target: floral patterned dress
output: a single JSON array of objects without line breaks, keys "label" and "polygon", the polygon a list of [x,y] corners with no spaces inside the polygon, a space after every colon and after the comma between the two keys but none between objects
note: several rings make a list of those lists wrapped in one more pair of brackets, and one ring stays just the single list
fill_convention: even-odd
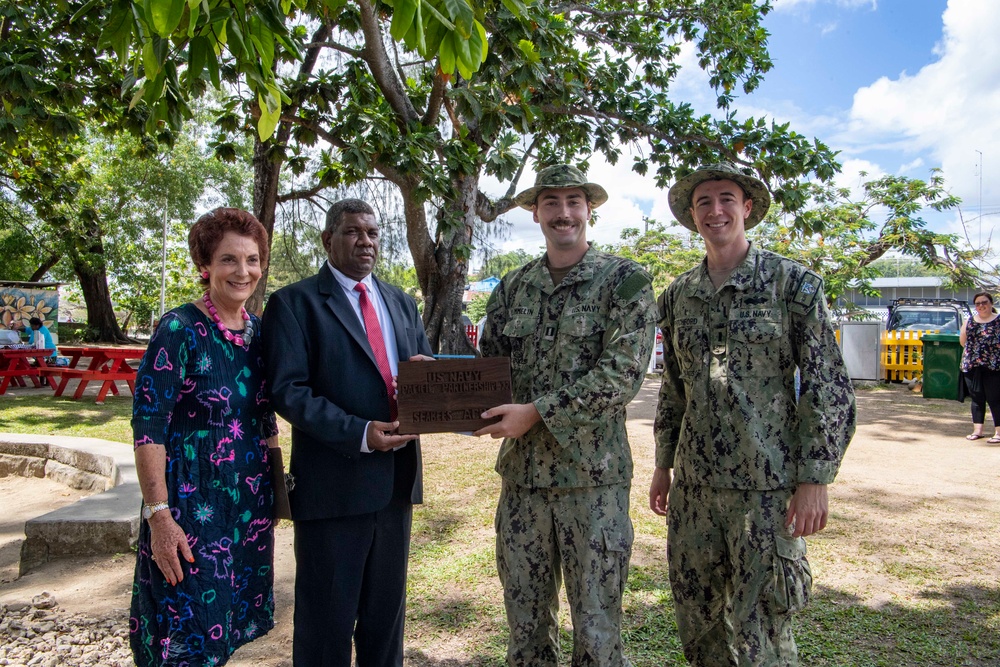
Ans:
[{"label": "floral patterned dress", "polygon": [[259,337],[254,337],[248,351],[222,338],[212,321],[191,303],[164,314],[137,372],[132,423],[136,448],[153,443],[165,445],[167,485],[172,515],[187,535],[195,563],[182,562],[184,580],[171,587],[151,558],[149,525],[141,521],[130,617],[130,640],[136,664],[141,667],[156,665],[200,666],[224,664],[236,648],[268,632],[273,626],[273,494],[266,438],[278,433],[265,382]]},{"label": "floral patterned dress", "polygon": [[967,331],[967,340],[961,361],[960,370],[966,373],[970,372],[977,367],[982,367],[991,371],[1000,371],[1000,316],[988,322],[982,324],[974,319],[970,320]]}]

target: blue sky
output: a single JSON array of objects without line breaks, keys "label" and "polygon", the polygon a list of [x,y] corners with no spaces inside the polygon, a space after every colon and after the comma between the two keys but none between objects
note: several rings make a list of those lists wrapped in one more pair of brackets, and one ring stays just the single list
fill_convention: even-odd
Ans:
[{"label": "blue sky", "polygon": [[[926,180],[932,168],[942,167],[948,188],[964,200],[961,212],[924,214],[936,231],[960,234],[976,245],[987,244],[1000,219],[1000,44],[1000,0],[777,0],[771,13],[765,18],[773,67],[758,90],[733,104],[739,115],[772,118],[839,151],[843,169],[836,182],[857,189],[863,170],[871,178],[891,173]],[[613,166],[594,160],[590,178],[604,185],[611,196],[588,237],[601,243],[617,242],[622,228],[641,226],[643,214],[665,221],[671,220],[665,193],[630,171],[628,158]],[[673,92],[705,113],[714,113],[713,95],[690,50]],[[544,242],[529,213],[517,211],[506,216],[514,225],[509,239],[494,242],[502,251],[519,247],[536,253]],[[531,186],[534,175],[524,174],[520,188]]]}]

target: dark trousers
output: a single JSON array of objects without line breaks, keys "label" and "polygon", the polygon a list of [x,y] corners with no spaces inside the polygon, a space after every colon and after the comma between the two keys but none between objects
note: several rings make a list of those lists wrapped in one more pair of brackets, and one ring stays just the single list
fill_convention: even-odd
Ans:
[{"label": "dark trousers", "polygon": [[357,658],[357,667],[402,667],[407,564],[412,518],[412,504],[394,499],[386,508],[374,513],[312,521],[296,521],[294,525],[296,569],[293,645],[293,664],[297,667],[351,667],[353,639]]},{"label": "dark trousers", "polygon": [[988,404],[995,428],[1000,428],[1000,386],[1000,371],[995,371],[982,367],[975,367],[965,374],[965,381],[971,401],[971,408],[972,420],[974,424],[981,424],[985,422],[985,409]]}]

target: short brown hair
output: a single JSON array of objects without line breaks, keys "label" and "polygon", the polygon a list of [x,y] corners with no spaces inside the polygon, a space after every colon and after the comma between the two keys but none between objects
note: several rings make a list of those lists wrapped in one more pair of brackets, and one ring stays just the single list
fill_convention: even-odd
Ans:
[{"label": "short brown hair", "polygon": [[[191,228],[188,239],[190,254],[195,266],[199,268],[211,264],[212,258],[226,232],[232,231],[239,235],[252,238],[257,243],[260,262],[262,267],[267,265],[269,254],[268,238],[267,231],[254,215],[241,209],[221,207],[208,212],[200,217]],[[207,287],[210,281],[201,278],[202,285]]]}]

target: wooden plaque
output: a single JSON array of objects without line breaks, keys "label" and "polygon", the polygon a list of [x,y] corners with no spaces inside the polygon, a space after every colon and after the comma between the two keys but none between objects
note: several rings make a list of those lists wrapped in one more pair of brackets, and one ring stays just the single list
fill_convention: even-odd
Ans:
[{"label": "wooden plaque", "polygon": [[485,409],[512,402],[512,389],[509,358],[477,358],[411,362],[400,362],[398,366],[397,390],[399,434],[410,434],[475,431],[500,419],[483,419],[479,416]]}]

